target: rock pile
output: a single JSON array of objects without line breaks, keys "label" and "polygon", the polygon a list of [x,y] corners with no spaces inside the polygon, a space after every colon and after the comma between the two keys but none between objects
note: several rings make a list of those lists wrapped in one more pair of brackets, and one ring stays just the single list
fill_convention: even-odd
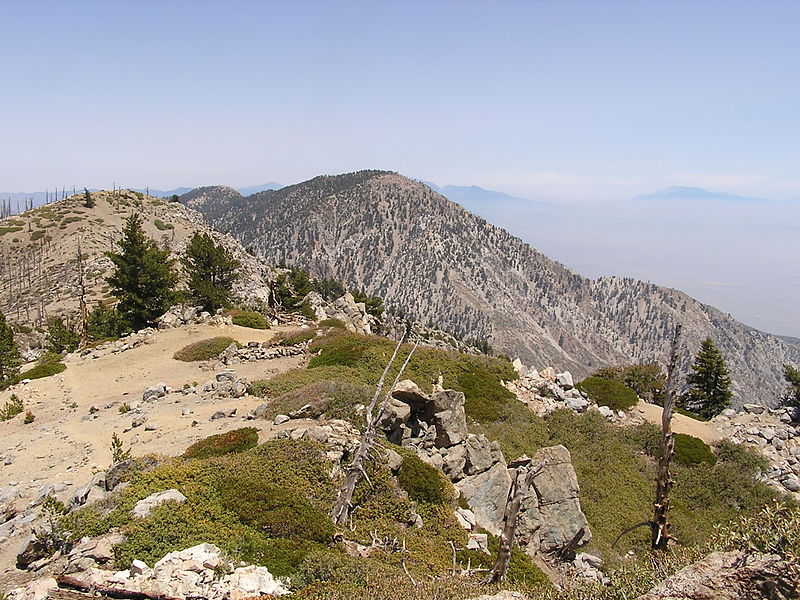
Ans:
[{"label": "rock pile", "polygon": [[[113,541],[107,537],[98,541],[85,539],[70,553],[70,565],[92,565],[82,569],[67,570],[74,575],[60,577],[61,582],[72,587],[90,589],[94,588],[109,594],[111,590],[124,590],[146,594],[150,597],[203,598],[210,600],[236,600],[267,595],[276,596],[290,593],[286,585],[272,576],[267,568],[260,566],[243,566],[236,568],[224,558],[219,548],[211,544],[203,543],[184,550],[167,554],[151,568],[141,560],[134,560],[128,570],[114,572],[102,567],[111,564],[106,558],[114,555],[110,550]],[[55,588],[51,579],[31,583],[28,587],[12,590],[6,598],[10,600],[26,600],[33,597],[32,593],[39,588]]]},{"label": "rock pile", "polygon": [[504,383],[505,387],[539,416],[544,416],[557,410],[567,408],[576,413],[583,413],[589,411],[596,411],[610,421],[634,425],[644,421],[643,417],[635,411],[616,411],[606,406],[599,406],[587,396],[574,387],[573,377],[569,371],[557,373],[553,367],[548,367],[540,371],[523,365],[519,359],[515,359],[512,364],[520,376],[517,380]]},{"label": "rock pile", "polygon": [[119,340],[105,342],[94,347],[85,349],[79,352],[79,357],[86,359],[96,359],[107,355],[116,354],[127,351],[145,344],[151,343],[156,333],[156,329],[148,327],[133,333],[123,335]]},{"label": "rock pile", "polygon": [[245,346],[240,348],[236,344],[232,344],[219,355],[218,359],[221,364],[226,366],[249,362],[301,355],[307,350],[308,343],[294,345],[288,346],[274,345],[270,342],[250,342]]},{"label": "rock pile", "polygon": [[[395,387],[389,407],[380,424],[391,441],[414,449],[424,461],[444,471],[471,508],[456,515],[459,522],[469,530],[479,526],[496,536],[500,532],[512,478],[498,442],[490,442],[485,436],[468,433],[464,405],[464,395],[460,392],[438,389],[430,395],[426,394],[411,380],[403,380]],[[556,553],[570,542],[582,528],[585,532],[578,538],[578,546],[591,540],[588,523],[580,508],[578,497],[578,484],[569,453],[563,446],[541,449],[535,458],[540,462],[547,458],[547,466],[534,480],[531,492],[524,501],[521,517],[523,525],[518,531],[518,542],[533,555],[541,552]]]},{"label": "rock pile", "polygon": [[754,404],[745,404],[740,412],[728,408],[711,421],[722,435],[732,441],[760,450],[771,464],[771,470],[765,474],[765,480],[782,491],[800,495],[800,426],[796,409],[790,408],[770,409]]},{"label": "rock pile", "polygon": [[365,303],[357,303],[352,295],[348,292],[341,297],[331,302],[326,302],[319,293],[313,291],[306,295],[305,300],[314,312],[316,320],[339,319],[349,331],[370,335],[376,331],[378,324],[378,319],[367,313]]},{"label": "rock pile", "polygon": [[208,323],[214,325],[232,325],[231,317],[223,315],[220,310],[216,315],[212,316],[209,312],[203,311],[201,307],[186,307],[178,305],[172,307],[164,314],[156,320],[158,329],[168,329],[185,326],[191,324]]},{"label": "rock pile", "polygon": [[[277,433],[276,438],[281,439],[313,439],[326,445],[328,449],[326,454],[327,458],[333,465],[331,476],[336,479],[343,474],[341,462],[344,456],[353,456],[360,443],[360,433],[352,424],[344,420],[332,419],[320,425],[314,424],[305,424],[294,427],[289,427]],[[292,420],[286,415],[278,415],[275,420],[275,424],[282,424]]]}]

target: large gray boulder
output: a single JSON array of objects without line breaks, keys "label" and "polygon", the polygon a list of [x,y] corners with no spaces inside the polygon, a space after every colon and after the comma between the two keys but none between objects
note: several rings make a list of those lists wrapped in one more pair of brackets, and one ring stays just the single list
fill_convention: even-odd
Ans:
[{"label": "large gray boulder", "polygon": [[511,485],[511,479],[505,462],[499,462],[486,471],[463,479],[455,484],[460,494],[464,496],[475,516],[477,523],[493,535],[499,535],[509,492]]},{"label": "large gray boulder", "polygon": [[539,449],[531,462],[535,466],[546,460],[546,465],[533,480],[531,489],[524,499],[522,504],[517,531],[517,541],[532,556],[540,552],[549,553],[558,553],[583,529],[578,545],[583,545],[592,540],[588,522],[581,508],[579,498],[579,487],[576,474],[572,465],[569,451],[561,445]]},{"label": "large gray boulder", "polygon": [[779,556],[756,553],[748,554],[741,552],[716,552],[691,565],[686,567],[664,581],[644,595],[638,600],[786,600],[799,598],[800,570],[796,564],[790,564]]}]

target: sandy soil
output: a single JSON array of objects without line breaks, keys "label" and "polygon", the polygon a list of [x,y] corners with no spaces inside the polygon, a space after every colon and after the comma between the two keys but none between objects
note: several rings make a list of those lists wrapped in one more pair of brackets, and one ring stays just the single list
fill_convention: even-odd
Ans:
[{"label": "sandy soil", "polygon": [[[714,428],[711,424],[693,419],[689,417],[679,414],[673,414],[672,423],[672,428],[675,433],[680,433],[690,435],[698,438],[709,444],[714,444],[718,442],[722,439],[721,433]],[[656,405],[646,403],[640,400],[639,403],[632,409],[643,416],[646,420],[660,427],[663,412],[662,408]]]},{"label": "sandy soil", "polygon": [[[146,431],[144,426],[131,429],[132,413],[119,413],[120,404],[140,401],[144,388],[162,381],[179,391],[185,383],[202,383],[214,378],[214,372],[201,370],[199,363],[187,363],[174,360],[172,354],[187,344],[210,337],[226,335],[243,342],[267,340],[286,327],[263,331],[232,326],[195,325],[158,332],[152,342],[124,352],[93,359],[71,355],[65,362],[67,369],[62,374],[34,381],[0,393],[0,406],[5,404],[12,392],[17,394],[35,417],[34,423],[24,425],[23,414],[0,424],[0,487],[16,482],[23,495],[15,503],[21,509],[35,498],[42,486],[52,483],[63,484],[68,488],[57,496],[67,500],[76,488],[90,481],[94,473],[109,468],[111,461],[110,443],[115,431],[136,456],[151,453],[178,455],[197,439],[248,424],[259,428],[261,437],[268,437],[274,428],[265,421],[243,421],[243,417],[263,400],[249,396],[236,399],[204,399],[194,394],[173,393],[152,403],[142,404],[142,411],[148,415],[147,423],[158,426],[154,431]],[[303,357],[291,357],[235,365],[237,375],[252,380],[266,378],[299,365]],[[10,540],[0,546],[0,591],[7,589],[6,581],[17,580],[22,574],[12,567],[23,538]],[[209,421],[213,412],[237,408],[236,417]],[[12,465],[3,464],[9,455],[15,456]],[[100,410],[90,415],[92,405]],[[181,415],[187,407],[192,414]]]}]

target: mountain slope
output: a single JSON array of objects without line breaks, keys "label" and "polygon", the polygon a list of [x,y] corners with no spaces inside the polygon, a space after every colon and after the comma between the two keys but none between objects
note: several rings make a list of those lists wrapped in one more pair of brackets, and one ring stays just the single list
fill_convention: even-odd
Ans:
[{"label": "mountain slope", "polygon": [[310,268],[315,275],[335,278],[384,297],[389,305],[399,307],[421,321],[429,321],[467,336],[488,339],[495,348],[540,368],[551,364],[582,376],[601,365],[642,360],[664,360],[675,322],[683,322],[687,346],[693,353],[705,336],[712,336],[724,351],[734,376],[738,404],[755,401],[774,405],[782,389],[781,364],[800,360],[800,351],[775,337],[749,330],[730,317],[677,291],[630,279],[606,278],[592,281],[551,260],[532,247],[441,196],[423,184],[389,172],[363,171],[339,176],[325,176],[274,191],[267,191],[245,198],[229,188],[200,188],[181,198],[184,203],[204,213],[215,226],[238,237],[242,243],[272,261],[284,260]]},{"label": "mountain slope", "polygon": [[112,192],[103,191],[91,193],[96,205],[92,208],[85,207],[81,193],[0,221],[0,310],[14,321],[39,326],[47,316],[78,311],[78,243],[82,250],[84,279],[87,289],[87,301],[92,305],[97,301],[112,301],[105,279],[111,273],[112,263],[104,253],[114,249],[126,217],[133,211],[142,215],[144,231],[163,248],[168,248],[176,258],[182,255],[190,237],[196,232],[208,233],[232,252],[243,265],[236,290],[240,295],[265,300],[267,296],[269,270],[259,260],[245,252],[235,239],[218,233],[209,227],[202,215],[178,203],[168,202],[129,190]]}]

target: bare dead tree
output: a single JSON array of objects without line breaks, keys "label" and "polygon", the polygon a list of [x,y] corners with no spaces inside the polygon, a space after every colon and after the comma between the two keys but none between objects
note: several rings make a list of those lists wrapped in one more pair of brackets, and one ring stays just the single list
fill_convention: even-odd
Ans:
[{"label": "bare dead tree", "polygon": [[377,426],[384,414],[392,391],[396,386],[402,374],[405,370],[418,344],[414,344],[404,363],[398,372],[394,382],[385,395],[377,415],[375,413],[375,407],[383,389],[385,379],[405,339],[405,333],[398,343],[378,382],[372,399],[366,410],[366,426],[361,438],[361,442],[338,493],[336,502],[332,512],[332,519],[335,524],[340,525],[345,524],[350,516],[352,498],[357,484],[361,477],[366,475],[364,464],[375,444],[377,432]]},{"label": "bare dead tree", "polygon": [[548,464],[546,459],[534,467],[530,467],[530,459],[526,457],[516,460],[518,465],[509,491],[505,509],[499,547],[495,563],[484,583],[489,584],[497,583],[504,579],[507,573],[510,561],[520,508],[533,480],[544,468]]},{"label": "bare dead tree", "polygon": [[80,238],[79,237],[77,247],[78,274],[79,290],[80,324],[80,336],[79,345],[82,349],[88,345],[88,308],[85,300],[86,292],[85,282],[83,273],[84,267],[82,251]]},{"label": "bare dead tree", "polygon": [[671,489],[674,483],[670,471],[670,465],[674,452],[674,435],[671,430],[671,421],[676,402],[677,390],[677,367],[681,329],[681,325],[677,324],[675,330],[672,342],[667,374],[666,391],[662,415],[661,455],[659,460],[656,483],[656,493],[652,526],[651,545],[652,550],[665,550],[671,537],[669,533],[670,524],[668,518]]},{"label": "bare dead tree", "polygon": [[660,447],[660,455],[657,469],[654,511],[652,520],[638,523],[621,532],[611,547],[616,545],[623,536],[639,527],[649,526],[651,530],[651,550],[666,550],[670,539],[676,539],[669,533],[670,525],[668,518],[670,503],[670,495],[674,482],[671,475],[670,466],[674,452],[674,435],[671,429],[671,422],[678,394],[678,365],[680,345],[680,339],[682,326],[677,323],[673,336],[668,365],[662,416],[662,427]]}]

